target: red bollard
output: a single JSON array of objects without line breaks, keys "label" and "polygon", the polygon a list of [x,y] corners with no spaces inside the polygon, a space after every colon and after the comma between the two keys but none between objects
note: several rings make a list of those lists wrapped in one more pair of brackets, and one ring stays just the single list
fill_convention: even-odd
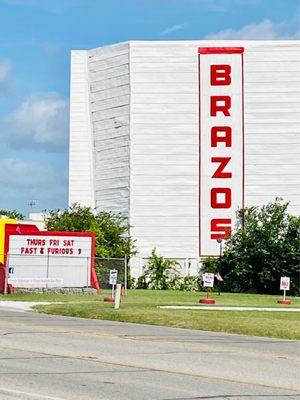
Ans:
[{"label": "red bollard", "polygon": [[215,304],[215,300],[213,299],[205,298],[201,298],[203,299],[199,299],[199,303],[206,304]]},{"label": "red bollard", "polygon": [[277,303],[279,304],[290,305],[291,304],[291,300],[278,300]]},{"label": "red bollard", "polygon": [[106,302],[114,302],[115,301],[114,298],[110,297],[105,297],[104,300]]}]

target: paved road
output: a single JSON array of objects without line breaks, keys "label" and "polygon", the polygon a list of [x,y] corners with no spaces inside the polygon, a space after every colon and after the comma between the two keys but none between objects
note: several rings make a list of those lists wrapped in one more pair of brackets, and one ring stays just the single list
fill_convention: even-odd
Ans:
[{"label": "paved road", "polygon": [[1,309],[0,316],[0,399],[47,400],[119,400],[123,399],[136,400],[201,400],[205,399],[216,400],[274,400],[300,399],[299,350],[299,342],[270,339],[150,326],[42,315]]}]

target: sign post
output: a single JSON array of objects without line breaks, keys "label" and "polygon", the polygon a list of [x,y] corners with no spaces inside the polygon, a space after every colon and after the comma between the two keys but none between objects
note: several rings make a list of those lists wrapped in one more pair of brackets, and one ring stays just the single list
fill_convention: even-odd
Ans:
[{"label": "sign post", "polygon": [[117,285],[118,270],[117,270],[113,269],[115,270],[110,270],[109,279],[109,284],[112,285],[112,298],[116,297],[115,296],[115,285]]},{"label": "sign post", "polygon": [[4,295],[7,295],[8,293],[8,286],[9,272],[9,268],[7,265],[5,268],[5,275],[4,290]]},{"label": "sign post", "polygon": [[200,303],[209,304],[215,304],[215,300],[213,299],[209,299],[209,292],[214,285],[214,273],[204,273],[202,276],[203,282],[203,286],[206,288],[207,292],[207,297],[199,300]]},{"label": "sign post", "polygon": [[280,280],[280,290],[283,290],[284,294],[283,300],[278,300],[278,303],[281,304],[291,304],[291,302],[290,300],[286,300],[286,291],[289,291],[290,289],[290,277],[281,277]]}]

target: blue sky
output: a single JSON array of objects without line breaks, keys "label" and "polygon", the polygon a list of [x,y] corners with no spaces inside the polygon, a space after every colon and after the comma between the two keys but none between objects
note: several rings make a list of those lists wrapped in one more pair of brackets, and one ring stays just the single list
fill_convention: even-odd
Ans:
[{"label": "blue sky", "polygon": [[179,40],[211,38],[222,39],[300,39],[299,14],[300,0],[0,0],[0,133],[1,137],[0,156],[0,182],[1,188],[0,209],[16,209],[28,213],[28,200],[38,200],[38,204],[33,211],[63,207],[67,206],[68,152],[69,73],[70,49],[87,49],[128,40]]}]

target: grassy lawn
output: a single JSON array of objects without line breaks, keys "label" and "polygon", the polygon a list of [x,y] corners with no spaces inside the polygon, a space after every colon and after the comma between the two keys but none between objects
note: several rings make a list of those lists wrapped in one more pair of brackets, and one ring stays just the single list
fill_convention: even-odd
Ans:
[{"label": "grassy lawn", "polygon": [[[41,301],[50,301],[63,302],[63,304],[55,304],[44,306],[37,306],[38,311],[47,313],[80,317],[160,325],[175,327],[232,333],[273,337],[289,339],[300,339],[300,313],[294,312],[234,311],[219,311],[199,310],[174,310],[160,309],[156,306],[167,305],[197,305],[199,298],[205,296],[205,294],[186,292],[171,291],[131,290],[126,297],[122,298],[121,310],[114,310],[112,303],[105,303],[102,296],[80,295],[58,295],[54,294],[32,295],[8,295],[4,300]],[[222,306],[284,307],[277,304],[278,296],[222,293],[220,297],[215,295],[216,305]],[[300,308],[300,298],[292,298],[292,307]],[[1,295],[0,300],[5,298]]]}]

